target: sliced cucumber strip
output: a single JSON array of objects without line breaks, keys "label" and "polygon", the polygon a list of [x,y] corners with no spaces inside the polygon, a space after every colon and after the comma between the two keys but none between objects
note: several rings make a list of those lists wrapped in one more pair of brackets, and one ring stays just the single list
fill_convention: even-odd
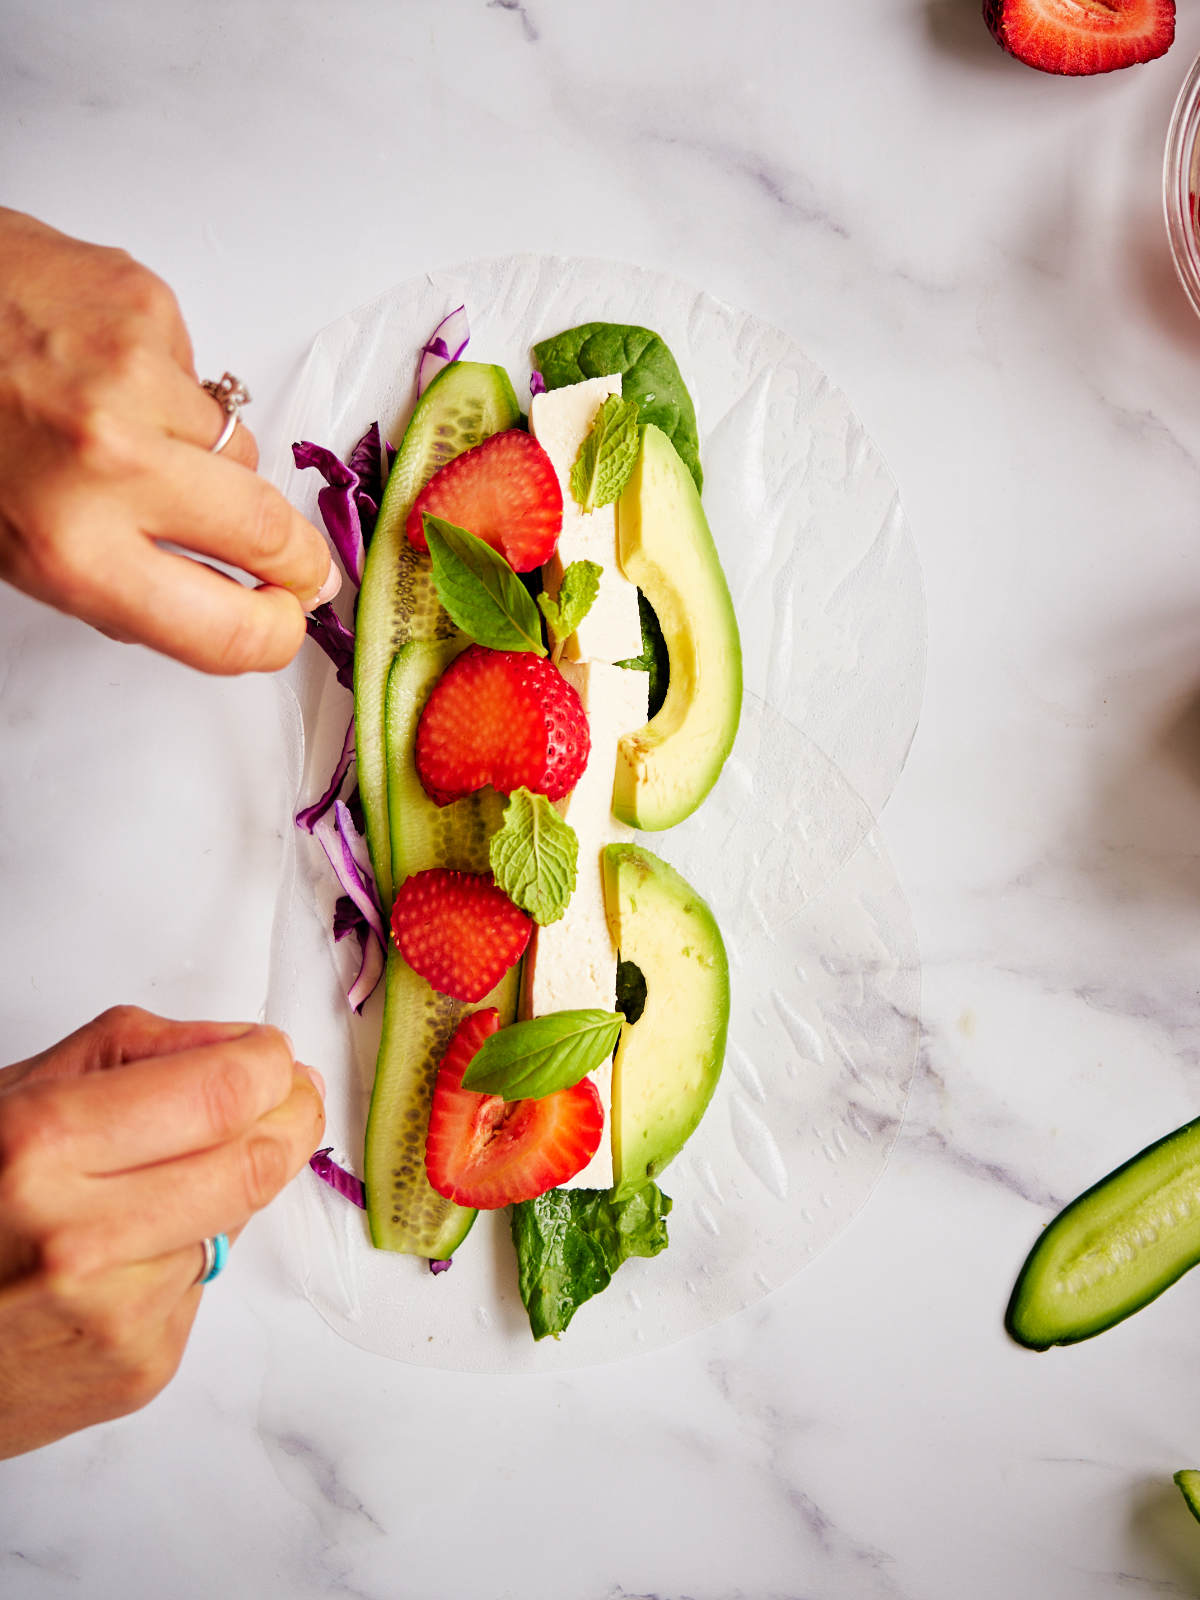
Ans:
[{"label": "sliced cucumber strip", "polygon": [[497,791],[487,788],[444,807],[437,806],[425,792],[416,769],[414,754],[417,723],[431,690],[453,660],[470,644],[469,638],[457,632],[454,638],[410,642],[399,650],[389,675],[386,700],[386,733],[388,756],[388,809],[393,880],[396,888],[412,873],[440,866],[475,872],[489,872],[488,843],[492,833],[501,825],[504,803]]},{"label": "sliced cucumber strip", "polygon": [[1200,1471],[1193,1469],[1181,1469],[1173,1475],[1174,1481],[1179,1488],[1188,1507],[1193,1516],[1200,1522]]},{"label": "sliced cucumber strip", "polygon": [[1006,1329],[1017,1342],[1033,1350],[1081,1341],[1107,1329],[1148,1304],[1200,1260],[1200,1118],[1148,1147],[1071,1203],[1048,1227],[1025,1261],[1006,1314]]},{"label": "sliced cucumber strip", "polygon": [[[451,1254],[470,1228],[476,1213],[443,1198],[427,1183],[424,1154],[433,1087],[439,1063],[462,1016],[476,1008],[437,993],[391,949],[388,956],[383,1024],[366,1136],[364,1172],[368,1219],[372,1240],[378,1248],[442,1259]],[[420,783],[414,759],[416,725],[431,689],[468,640],[462,636],[449,639],[414,641],[400,647],[387,679],[385,724],[391,857],[397,884],[412,873],[438,866],[481,872],[488,869],[488,839],[501,820],[503,800],[490,788],[440,808],[430,801]],[[480,1005],[497,1007],[505,1024],[515,1016],[520,968],[514,968]]]},{"label": "sliced cucumber strip", "polygon": [[517,425],[521,414],[507,372],[497,366],[456,361],[431,382],[415,408],[390,473],[368,555],[356,611],[355,698],[357,772],[373,868],[383,907],[389,909],[393,893],[386,783],[385,700],[388,675],[396,651],[410,639],[446,637],[455,632],[433,589],[428,555],[415,551],[406,538],[405,523],[417,495],[440,465],[491,435]]}]

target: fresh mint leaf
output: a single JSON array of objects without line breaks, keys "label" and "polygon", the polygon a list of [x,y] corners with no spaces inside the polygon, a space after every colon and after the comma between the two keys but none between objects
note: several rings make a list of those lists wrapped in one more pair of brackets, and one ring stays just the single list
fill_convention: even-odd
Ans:
[{"label": "fresh mint leaf", "polygon": [[673,1202],[652,1182],[623,1201],[615,1201],[608,1190],[556,1189],[511,1207],[510,1224],[518,1259],[518,1282],[535,1340],[564,1332],[578,1307],[605,1288],[622,1262],[634,1256],[653,1257],[668,1246],[666,1219]]},{"label": "fresh mint leaf", "polygon": [[468,1066],[462,1081],[464,1087],[478,1092],[499,1095],[506,1100],[537,1099],[577,1083],[613,1054],[624,1020],[620,1013],[588,1009],[550,1013],[506,1027],[486,1039]]},{"label": "fresh mint leaf", "polygon": [[597,596],[602,568],[599,564],[588,560],[578,560],[570,563],[564,571],[556,598],[542,591],[537,602],[546,620],[553,647],[559,646],[574,633],[591,608]]},{"label": "fresh mint leaf", "polygon": [[603,402],[588,434],[581,444],[570,475],[570,486],[573,497],[585,513],[617,501],[632,472],[637,459],[640,442],[637,403],[611,394]]},{"label": "fresh mint leaf", "polygon": [[425,513],[424,528],[432,562],[432,577],[440,600],[453,622],[476,642],[491,649],[531,652],[546,656],[538,610],[528,592],[505,558],[477,536],[440,518]]},{"label": "fresh mint leaf", "polygon": [[505,809],[502,824],[489,841],[489,859],[496,884],[540,926],[560,920],[576,885],[578,845],[576,834],[545,796],[521,787],[513,791]]},{"label": "fresh mint leaf", "polygon": [[534,346],[534,360],[549,391],[593,377],[622,374],[622,397],[638,403],[641,422],[655,425],[667,435],[692,474],[698,489],[702,488],[703,476],[699,457],[698,434],[693,403],[671,351],[655,332],[639,326],[594,322],[572,328]]},{"label": "fresh mint leaf", "polygon": [[669,652],[656,613],[640,588],[638,598],[643,647],[641,656],[614,663],[623,668],[647,671],[649,675],[648,694],[648,718],[653,719],[664,702],[669,684],[670,671]]}]

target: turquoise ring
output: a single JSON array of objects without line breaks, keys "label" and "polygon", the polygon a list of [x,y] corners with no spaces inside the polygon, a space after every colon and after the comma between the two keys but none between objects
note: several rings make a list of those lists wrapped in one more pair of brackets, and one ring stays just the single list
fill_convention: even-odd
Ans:
[{"label": "turquoise ring", "polygon": [[228,1259],[230,1246],[228,1236],[224,1233],[201,1240],[204,1258],[197,1282],[201,1287],[216,1279],[224,1268]]}]

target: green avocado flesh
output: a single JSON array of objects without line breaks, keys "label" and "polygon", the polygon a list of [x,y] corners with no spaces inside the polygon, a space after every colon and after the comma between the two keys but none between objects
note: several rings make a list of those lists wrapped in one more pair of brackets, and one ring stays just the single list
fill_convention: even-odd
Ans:
[{"label": "green avocado flesh", "polygon": [[664,1169],[697,1127],[715,1090],[724,1058],[730,999],[728,965],[722,937],[709,907],[674,869],[640,845],[614,844],[602,851],[606,914],[623,963],[635,963],[645,981],[645,1003],[637,1022],[624,1024],[613,1062],[611,1126],[615,1198],[629,1196]]},{"label": "green avocado flesh", "polygon": [[1107,1329],[1148,1304],[1200,1260],[1200,1123],[1197,1119],[1148,1147],[1071,1203],[1045,1230],[1027,1259],[1016,1284],[1006,1315],[1006,1329],[1018,1343],[1037,1350],[1084,1340]]},{"label": "green avocado flesh", "polygon": [[440,466],[491,435],[517,425],[521,414],[508,376],[502,367],[459,361],[443,369],[418,401],[390,472],[368,554],[356,610],[354,670],[357,773],[374,873],[384,911],[390,907],[394,886],[390,849],[384,721],[387,680],[396,651],[409,640],[452,636],[456,631],[439,602],[431,579],[429,556],[409,545],[404,528],[416,496]]},{"label": "green avocado flesh", "polygon": [[[380,1248],[445,1260],[469,1231],[476,1213],[438,1195],[425,1177],[424,1152],[433,1088],[441,1058],[460,1019],[475,1007],[435,992],[427,982],[411,970],[393,946],[388,952],[381,1038],[366,1134],[364,1170],[368,1222],[373,1243]],[[469,640],[458,638],[414,641],[400,648],[386,682],[385,719],[391,857],[397,884],[413,873],[438,866],[474,871],[488,870],[488,840],[500,821],[504,801],[490,788],[443,807],[434,806],[421,787],[413,756],[417,723],[433,685]],[[509,972],[479,1006],[496,1006],[504,1025],[515,1018],[520,967]]]},{"label": "green avocado flesh", "polygon": [[642,830],[660,830],[678,823],[694,811],[712,788],[732,747],[741,713],[742,679],[740,640],[729,591],[693,478],[666,436],[654,426],[644,427],[638,460],[617,505],[618,554],[624,574],[643,591],[661,626],[669,658],[669,682],[663,706],[645,726],[620,740],[612,808],[619,819]]}]

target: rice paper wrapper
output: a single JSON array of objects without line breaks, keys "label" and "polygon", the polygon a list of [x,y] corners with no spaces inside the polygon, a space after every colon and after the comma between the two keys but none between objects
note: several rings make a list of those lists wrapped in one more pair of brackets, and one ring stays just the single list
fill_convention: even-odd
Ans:
[{"label": "rice paper wrapper", "polygon": [[[678,868],[713,908],[728,946],[733,997],[725,1072],[699,1130],[660,1179],[674,1201],[667,1252],[623,1264],[607,1291],[581,1307],[562,1339],[533,1342],[519,1297],[506,1213],[481,1215],[447,1271],[370,1248],[362,1213],[306,1172],[269,1212],[288,1280],[352,1343],[412,1363],[475,1371],[561,1370],[624,1357],[686,1337],[781,1285],[846,1227],[882,1173],[900,1126],[917,1051],[920,972],[912,920],[875,825],[914,734],[924,677],[925,619],[919,564],[892,478],[844,397],[784,333],[665,275],[616,263],[524,255],[471,263],[402,285],[319,334],[298,382],[274,479],[306,514],[316,517],[317,475],[295,471],[290,443],[307,438],[344,453],[376,417],[396,444],[413,403],[419,350],[445,312],[464,302],[472,324],[468,358],[505,365],[520,396],[528,393],[532,343],[584,321],[609,320],[652,327],[670,345],[696,403],[705,476],[704,503],[739,614],[747,693],[737,745],[714,791],[686,823],[642,841]],[[266,1012],[329,1081],[327,1142],[344,1152],[361,1151],[379,1027],[380,995],[355,1019],[343,999],[353,956],[329,932],[337,886],[317,846],[288,829]],[[335,761],[351,703],[324,657],[310,646],[281,688],[298,807],[320,790]]]}]

